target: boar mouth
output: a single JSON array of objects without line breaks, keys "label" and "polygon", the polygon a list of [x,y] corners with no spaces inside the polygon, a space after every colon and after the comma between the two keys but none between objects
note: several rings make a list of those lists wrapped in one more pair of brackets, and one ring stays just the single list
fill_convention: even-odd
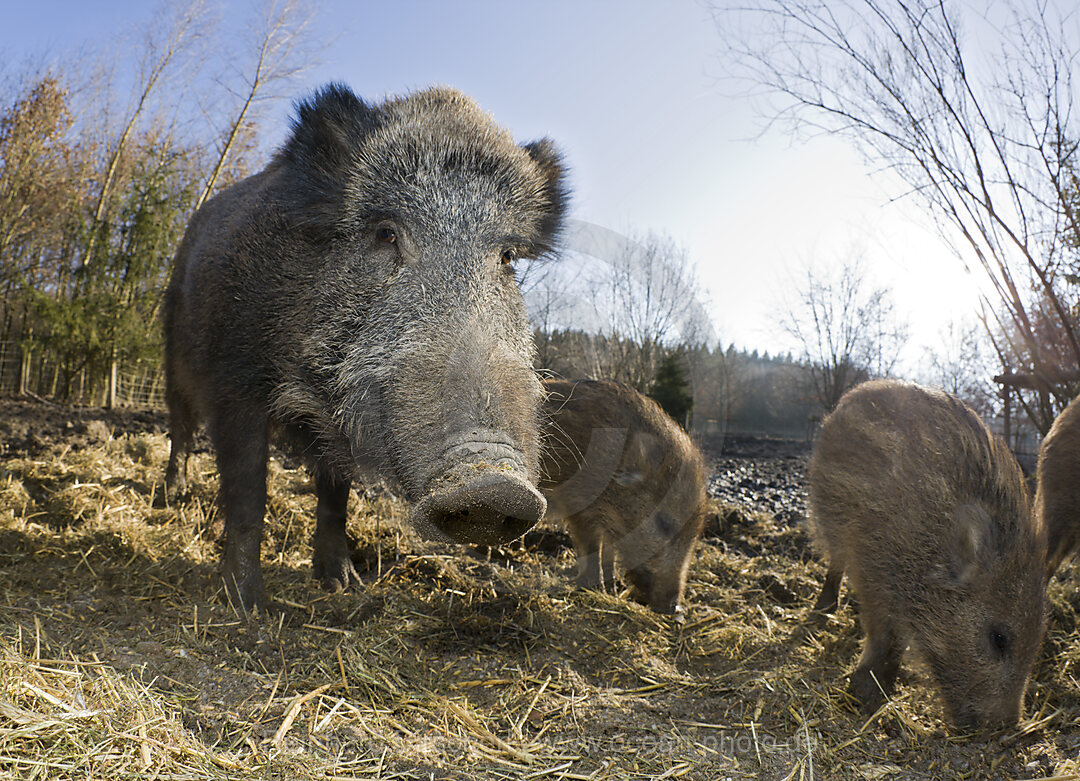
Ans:
[{"label": "boar mouth", "polygon": [[431,492],[415,506],[412,512],[412,523],[419,533],[426,538],[446,542],[497,545],[509,542],[524,534],[542,518],[546,509],[546,500],[521,474],[508,470],[467,466],[453,471],[438,481]]},{"label": "boar mouth", "polygon": [[966,704],[954,709],[951,720],[956,727],[962,730],[971,732],[979,730],[995,731],[1015,727],[1019,721],[1022,704],[1018,702],[1014,705],[1010,703],[1006,706],[991,707],[983,710],[974,705]]}]

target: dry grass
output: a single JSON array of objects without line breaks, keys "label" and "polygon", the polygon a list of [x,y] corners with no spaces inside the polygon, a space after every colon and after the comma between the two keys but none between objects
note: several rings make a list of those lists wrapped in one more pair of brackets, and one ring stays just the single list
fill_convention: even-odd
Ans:
[{"label": "dry grass", "polygon": [[13,778],[302,779],[807,779],[1080,778],[1080,567],[1074,566],[1053,584],[1051,633],[1029,697],[1028,720],[1012,735],[958,736],[946,730],[924,673],[907,663],[897,698],[869,720],[857,713],[845,693],[845,676],[858,653],[859,635],[851,606],[817,629],[802,623],[823,574],[798,530],[779,528],[770,517],[724,508],[697,555],[691,578],[687,622],[679,626],[619,596],[577,591],[570,584],[574,556],[561,532],[534,533],[515,549],[486,552],[424,544],[404,527],[405,508],[385,491],[353,498],[350,524],[369,582],[355,593],[325,594],[311,582],[309,556],[315,497],[305,473],[273,462],[264,561],[269,592],[281,609],[255,623],[244,623],[222,603],[217,573],[216,477],[209,454],[193,458],[190,500],[177,507],[156,507],[167,450],[163,435],[136,433],[98,441],[59,441],[43,455],[8,457],[0,472],[0,776]]}]

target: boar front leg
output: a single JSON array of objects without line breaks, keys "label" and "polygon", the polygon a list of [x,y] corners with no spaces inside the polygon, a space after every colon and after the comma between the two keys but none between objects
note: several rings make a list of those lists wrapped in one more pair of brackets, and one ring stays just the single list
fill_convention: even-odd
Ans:
[{"label": "boar front leg", "polygon": [[220,479],[220,493],[225,526],[225,538],[222,572],[227,599],[240,613],[266,607],[260,558],[261,540],[266,500],[266,479],[268,452],[268,422],[266,414],[252,405],[222,404],[217,411],[210,431],[214,442]]},{"label": "boar front leg", "polygon": [[566,522],[576,551],[578,571],[576,582],[579,587],[585,589],[603,589],[604,583],[601,561],[602,533],[592,518],[581,518],[575,515],[567,517]]},{"label": "boar front leg", "polygon": [[606,535],[601,539],[600,558],[600,573],[602,589],[606,591],[615,589],[615,545]]},{"label": "boar front leg", "polygon": [[570,516],[566,519],[577,556],[578,572],[576,580],[578,587],[585,589],[595,589],[606,591],[614,582],[614,545],[606,539],[602,528],[595,517]]},{"label": "boar front leg", "polygon": [[344,480],[320,470],[316,477],[317,504],[316,513],[316,528],[313,540],[312,570],[314,578],[320,581],[327,590],[335,591],[345,589],[354,583],[359,583],[359,577],[351,560],[351,545],[346,532],[347,504],[351,480]]},{"label": "boar front leg", "polygon": [[821,591],[813,607],[813,612],[822,613],[835,613],[838,608],[839,592],[844,572],[842,566],[832,563],[829,568]]},{"label": "boar front leg", "polygon": [[898,674],[904,648],[891,621],[878,615],[872,604],[863,604],[860,618],[866,632],[861,659],[850,680],[850,691],[859,701],[864,711],[871,714],[879,708],[887,695],[893,691]]}]

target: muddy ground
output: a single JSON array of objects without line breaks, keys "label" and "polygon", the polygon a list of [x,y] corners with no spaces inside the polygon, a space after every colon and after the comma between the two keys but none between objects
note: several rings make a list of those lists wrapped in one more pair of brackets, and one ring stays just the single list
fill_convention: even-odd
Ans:
[{"label": "muddy ground", "polygon": [[804,534],[806,443],[734,437],[711,451],[710,491],[717,502],[691,570],[685,623],[676,623],[619,596],[572,588],[574,557],[564,530],[542,527],[511,548],[492,551],[426,544],[405,525],[406,507],[382,487],[351,497],[350,526],[366,585],[348,593],[326,594],[309,579],[314,497],[307,475],[286,459],[272,461],[264,566],[275,610],[255,622],[242,620],[222,600],[217,571],[216,473],[206,449],[193,458],[190,496],[174,507],[159,498],[167,447],[162,413],[66,409],[37,402],[0,401],[0,776],[14,778],[74,778],[745,779],[1080,778],[1080,567],[1071,566],[1052,585],[1051,630],[1019,730],[963,736],[946,728],[931,685],[915,660],[906,660],[896,698],[871,719],[859,713],[846,694],[846,677],[858,655],[859,633],[852,604],[821,627],[804,623],[824,572]]}]

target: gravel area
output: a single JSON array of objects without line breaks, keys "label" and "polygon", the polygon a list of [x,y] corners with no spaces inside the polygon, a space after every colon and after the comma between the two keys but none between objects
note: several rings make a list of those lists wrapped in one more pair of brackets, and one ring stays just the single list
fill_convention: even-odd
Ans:
[{"label": "gravel area", "polygon": [[742,514],[765,513],[772,515],[778,525],[790,527],[800,524],[806,517],[806,496],[805,481],[810,455],[810,443],[794,440],[742,437],[728,437],[722,450],[718,455],[715,447],[710,449],[711,472],[708,489],[711,496],[724,504],[736,507]]}]

